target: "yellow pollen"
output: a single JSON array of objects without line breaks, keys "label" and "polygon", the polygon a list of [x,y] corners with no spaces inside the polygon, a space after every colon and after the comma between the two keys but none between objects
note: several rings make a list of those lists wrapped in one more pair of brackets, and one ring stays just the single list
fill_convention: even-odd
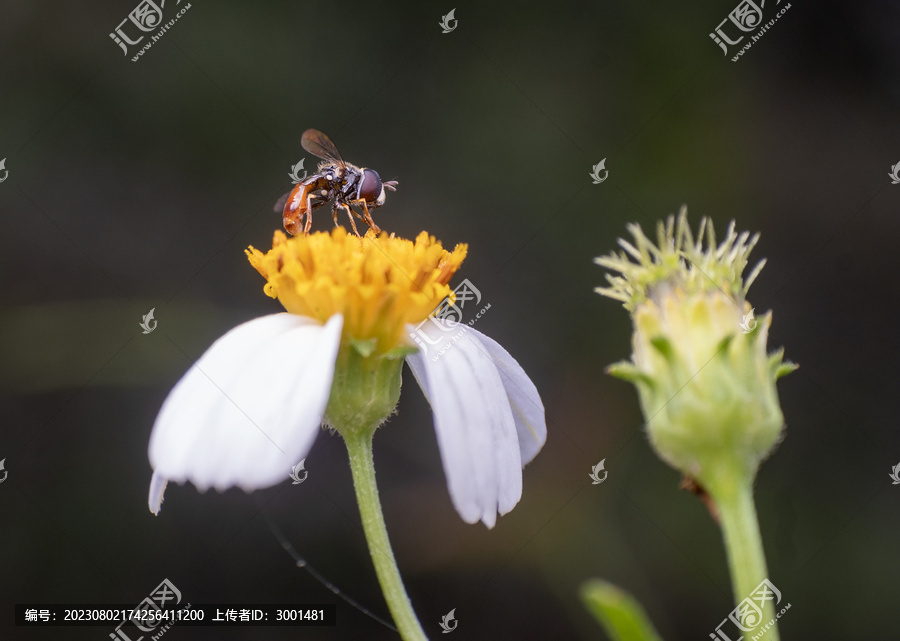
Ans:
[{"label": "yellow pollen", "polygon": [[467,244],[456,245],[452,253],[444,250],[441,243],[424,231],[413,242],[383,233],[379,236],[370,230],[363,239],[347,233],[343,227],[336,227],[330,234],[321,232],[288,238],[282,231],[275,231],[272,249],[266,253],[251,247],[246,251],[249,261],[267,281],[264,290],[268,296],[278,299],[288,312],[313,318],[323,322],[338,312],[344,315],[343,338],[362,340],[377,339],[377,351],[383,353],[399,345],[406,334],[405,323],[417,324],[426,318],[451,291],[448,283],[466,256]]}]

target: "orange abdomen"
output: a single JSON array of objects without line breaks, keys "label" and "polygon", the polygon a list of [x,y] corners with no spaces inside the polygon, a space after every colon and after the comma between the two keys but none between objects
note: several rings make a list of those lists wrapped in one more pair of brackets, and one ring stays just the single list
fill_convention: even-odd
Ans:
[{"label": "orange abdomen", "polygon": [[299,183],[291,191],[285,203],[283,213],[283,222],[285,230],[292,235],[298,235],[303,233],[302,221],[304,216],[307,212],[307,200],[309,193],[313,188],[312,184]]}]

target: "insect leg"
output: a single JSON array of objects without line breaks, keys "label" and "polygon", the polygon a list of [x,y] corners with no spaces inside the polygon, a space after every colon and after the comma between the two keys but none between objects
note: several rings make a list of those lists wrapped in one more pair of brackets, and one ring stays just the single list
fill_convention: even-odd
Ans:
[{"label": "insect leg", "polygon": [[[355,224],[352,213],[356,213],[347,205],[343,203],[338,205],[336,201],[335,206],[339,206],[347,211],[351,224],[353,230],[355,234],[359,237],[360,235]],[[336,219],[336,212],[335,217]]]},{"label": "insect leg", "polygon": [[335,227],[336,227],[340,226],[338,220],[338,206],[336,200],[333,205],[332,210],[333,218]]},{"label": "insect leg", "polygon": [[[365,208],[365,201],[361,200],[357,200],[352,202],[349,207],[349,211],[357,218],[363,222],[364,222],[377,233],[381,231],[374,223],[371,219],[370,215],[367,217],[364,215],[357,212],[352,206],[355,205],[363,205]],[[377,207],[374,204],[372,208],[373,209]]]},{"label": "insect leg", "polygon": [[381,232],[381,229],[377,226],[372,218],[366,203],[365,200],[361,202],[364,212],[365,220],[369,226],[376,234]]},{"label": "insect leg", "polygon": [[310,192],[307,197],[306,204],[306,220],[304,228],[304,234],[308,234],[311,228],[313,203],[312,203],[314,196],[314,192]]}]

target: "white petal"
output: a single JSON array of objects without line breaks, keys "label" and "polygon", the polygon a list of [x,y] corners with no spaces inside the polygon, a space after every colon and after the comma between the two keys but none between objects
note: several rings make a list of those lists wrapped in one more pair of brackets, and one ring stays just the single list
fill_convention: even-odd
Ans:
[{"label": "white petal", "polygon": [[[514,420],[501,377],[488,351],[471,330],[463,325],[458,325],[441,337],[441,344],[428,346],[428,350],[407,357],[407,361],[432,406],[438,442],[452,502],[464,521],[472,523],[482,520],[489,529],[495,524],[497,513],[504,514],[510,511],[520,499],[522,488],[521,461]],[[443,348],[448,348],[445,353],[436,358]]]},{"label": "white petal", "polygon": [[163,497],[167,484],[167,480],[155,471],[152,476],[148,500],[150,510],[154,515],[158,515],[163,501]]},{"label": "white petal", "polygon": [[492,339],[474,329],[470,329],[492,358],[499,372],[511,406],[517,432],[523,466],[534,458],[546,442],[547,432],[544,409],[539,393],[531,380],[519,364],[505,349]]},{"label": "white petal", "polygon": [[[149,458],[155,472],[151,490],[164,480],[190,481],[202,490],[212,486],[220,490],[236,485],[248,491],[270,486],[288,478],[293,465],[306,456],[316,437],[330,392],[343,318],[336,314],[323,326],[312,320],[291,314],[281,313],[258,318],[238,326],[216,341],[178,382],[165,401],[154,425],[149,446]],[[151,511],[161,503],[164,486],[159,488],[158,502],[151,492]]]}]

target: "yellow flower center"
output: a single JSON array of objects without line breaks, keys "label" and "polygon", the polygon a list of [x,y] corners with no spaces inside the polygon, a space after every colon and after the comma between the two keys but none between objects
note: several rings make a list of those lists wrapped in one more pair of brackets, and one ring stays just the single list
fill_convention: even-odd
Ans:
[{"label": "yellow flower center", "polygon": [[246,252],[250,262],[268,282],[264,288],[266,295],[279,300],[288,312],[313,318],[323,322],[338,312],[344,315],[343,336],[363,341],[377,339],[376,351],[383,353],[399,345],[406,334],[405,323],[417,324],[426,318],[451,291],[447,284],[466,256],[467,244],[457,245],[452,253],[444,250],[440,242],[424,231],[413,241],[370,232],[363,238],[348,234],[343,227],[336,227],[330,234],[321,232],[288,237],[281,231],[275,231],[272,249],[265,254],[251,246]]}]

